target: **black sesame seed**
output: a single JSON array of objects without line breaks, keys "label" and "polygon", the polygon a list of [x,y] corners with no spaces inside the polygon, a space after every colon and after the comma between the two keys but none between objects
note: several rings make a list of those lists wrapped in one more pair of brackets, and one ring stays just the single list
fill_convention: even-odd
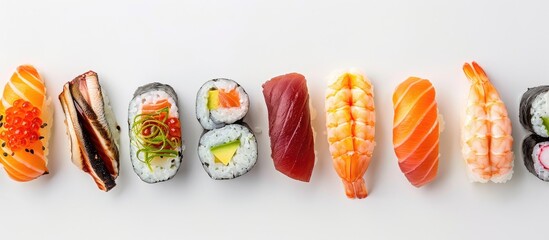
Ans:
[{"label": "black sesame seed", "polygon": [[14,156],[15,154],[15,152],[13,152],[12,151],[11,156]]},{"label": "black sesame seed", "polygon": [[163,156],[160,156],[160,158],[163,158]]},{"label": "black sesame seed", "polygon": [[40,127],[41,128],[43,128],[47,126],[47,123],[43,123]]},{"label": "black sesame seed", "polygon": [[2,115],[0,115],[0,121],[2,121],[4,116]]},{"label": "black sesame seed", "polygon": [[0,127],[4,126],[3,125],[3,122],[0,122]]},{"label": "black sesame seed", "polygon": [[45,148],[46,147],[42,146],[42,150],[45,150]]},{"label": "black sesame seed", "polygon": [[30,149],[30,153],[33,154],[34,154],[34,150],[32,149]]},{"label": "black sesame seed", "polygon": [[121,130],[120,126],[117,125],[116,128],[119,132]]},{"label": "black sesame seed", "polygon": [[25,152],[29,152],[29,149],[25,149]]},{"label": "black sesame seed", "polygon": [[4,157],[7,157],[8,155],[5,151],[3,154]]},{"label": "black sesame seed", "polygon": [[3,147],[5,147],[6,146],[6,142],[4,142],[0,145]]},{"label": "black sesame seed", "polygon": [[40,140],[44,139],[44,136],[40,136],[39,139]]}]

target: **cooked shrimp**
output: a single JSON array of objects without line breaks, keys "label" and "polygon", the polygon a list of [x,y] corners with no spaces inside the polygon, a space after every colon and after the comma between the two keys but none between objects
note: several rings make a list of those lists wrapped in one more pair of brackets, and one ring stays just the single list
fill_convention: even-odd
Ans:
[{"label": "cooked shrimp", "polygon": [[471,181],[484,183],[490,181],[498,183],[504,183],[512,177],[513,161],[513,156],[512,147],[513,139],[511,135],[512,129],[511,122],[509,119],[506,108],[497,91],[491,83],[483,69],[476,62],[472,62],[472,66],[466,63],[463,67],[464,72],[472,84],[466,107],[466,114],[462,130],[462,150],[468,169],[469,176]]},{"label": "cooked shrimp", "polygon": [[349,71],[338,76],[329,85],[326,93],[327,131],[334,168],[343,181],[347,197],[352,198],[365,198],[367,195],[367,191],[363,176],[367,169],[370,162],[375,144],[374,138],[375,132],[375,112],[373,96],[373,87],[367,78],[357,72]]}]

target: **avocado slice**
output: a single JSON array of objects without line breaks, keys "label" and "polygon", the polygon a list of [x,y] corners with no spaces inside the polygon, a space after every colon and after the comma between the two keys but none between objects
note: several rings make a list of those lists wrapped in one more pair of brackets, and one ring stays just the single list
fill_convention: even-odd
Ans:
[{"label": "avocado slice", "polygon": [[548,134],[549,134],[549,117],[541,117],[542,119],[543,124],[545,127]]},{"label": "avocado slice", "polygon": [[211,110],[217,109],[219,105],[219,90],[210,90],[208,93],[208,109]]},{"label": "avocado slice", "polygon": [[240,141],[236,139],[236,141],[231,142],[220,145],[213,147],[210,149],[215,158],[215,162],[220,163],[221,163],[227,166],[233,157],[240,145]]}]

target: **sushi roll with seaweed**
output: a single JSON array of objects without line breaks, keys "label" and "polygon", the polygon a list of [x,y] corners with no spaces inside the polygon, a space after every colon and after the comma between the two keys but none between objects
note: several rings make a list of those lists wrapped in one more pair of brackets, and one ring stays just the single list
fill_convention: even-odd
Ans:
[{"label": "sushi roll with seaweed", "polygon": [[169,180],[176,174],[181,164],[183,147],[181,137],[181,131],[177,101],[177,95],[171,86],[155,82],[140,87],[135,91],[134,96],[129,105],[129,112],[128,117],[130,141],[130,152],[132,165],[135,172],[144,182],[151,183],[155,183]]},{"label": "sushi roll with seaweed", "polygon": [[528,171],[540,179],[544,181],[549,181],[549,138],[544,138],[534,134],[532,134],[523,140],[522,148],[524,163]]},{"label": "sushi roll with seaweed", "polygon": [[257,142],[253,133],[247,125],[235,124],[231,124],[223,127],[205,132],[200,139],[198,150],[199,158],[207,174],[213,179],[217,180],[232,179],[240,176],[246,173],[253,168],[257,160],[258,153],[257,148]]},{"label": "sushi roll with seaweed", "polygon": [[248,95],[242,87],[236,82],[229,79],[220,78],[208,81],[202,86],[198,92],[196,102],[196,112],[197,118],[204,129],[211,130],[216,128],[220,128],[228,124],[236,123],[244,118],[248,111],[249,107],[249,100]]},{"label": "sushi roll with seaweed", "polygon": [[530,88],[524,93],[521,99],[520,105],[519,116],[520,122],[524,128],[540,136],[545,137],[549,137],[549,86],[537,86],[539,87]]}]

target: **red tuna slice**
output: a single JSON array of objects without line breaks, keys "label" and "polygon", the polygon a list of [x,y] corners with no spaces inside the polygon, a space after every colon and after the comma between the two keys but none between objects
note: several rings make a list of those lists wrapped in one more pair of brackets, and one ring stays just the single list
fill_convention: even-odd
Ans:
[{"label": "red tuna slice", "polygon": [[309,97],[305,77],[298,73],[291,73],[276,77],[263,84],[263,93],[268,110],[269,128],[269,133],[271,141],[271,155],[276,169],[291,178],[309,183],[315,161],[314,144],[309,105]]}]

